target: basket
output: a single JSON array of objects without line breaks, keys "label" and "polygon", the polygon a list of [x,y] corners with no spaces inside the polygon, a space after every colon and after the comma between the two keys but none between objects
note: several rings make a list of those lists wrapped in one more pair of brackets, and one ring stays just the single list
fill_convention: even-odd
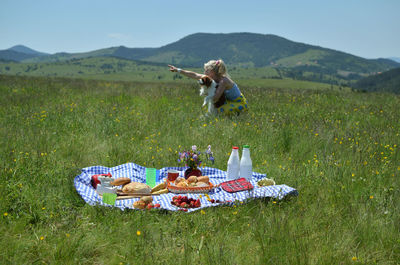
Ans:
[{"label": "basket", "polygon": [[170,192],[175,193],[207,193],[211,191],[213,189],[217,187],[210,182],[209,181],[209,186],[203,187],[178,187],[174,185],[173,184],[172,182],[168,181],[167,182],[167,187]]}]

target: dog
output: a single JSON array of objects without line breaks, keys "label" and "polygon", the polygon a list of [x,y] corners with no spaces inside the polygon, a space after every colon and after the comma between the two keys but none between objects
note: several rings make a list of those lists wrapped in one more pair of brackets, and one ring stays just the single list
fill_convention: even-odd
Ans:
[{"label": "dog", "polygon": [[226,95],[222,94],[218,101],[214,103],[213,100],[214,95],[215,97],[216,89],[218,88],[218,84],[208,76],[204,76],[198,81],[201,87],[200,92],[200,96],[205,96],[204,101],[202,106],[205,107],[208,103],[208,113],[213,114],[217,114],[217,109],[225,103],[225,96]]}]

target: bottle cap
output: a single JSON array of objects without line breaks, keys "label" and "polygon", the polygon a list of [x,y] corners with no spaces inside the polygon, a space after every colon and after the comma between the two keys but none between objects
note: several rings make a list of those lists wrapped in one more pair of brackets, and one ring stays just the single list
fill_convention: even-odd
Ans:
[{"label": "bottle cap", "polygon": [[234,146],[233,145],[232,149],[240,149],[238,147]]},{"label": "bottle cap", "polygon": [[250,146],[248,145],[243,145],[243,148],[250,148]]}]

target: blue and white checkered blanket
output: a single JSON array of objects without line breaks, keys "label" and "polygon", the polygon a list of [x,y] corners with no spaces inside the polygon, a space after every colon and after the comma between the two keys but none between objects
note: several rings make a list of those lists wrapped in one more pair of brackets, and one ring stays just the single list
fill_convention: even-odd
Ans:
[{"label": "blue and white checkered blanket", "polygon": [[[95,166],[82,169],[82,173],[75,177],[74,184],[77,191],[88,204],[93,205],[98,205],[111,206],[103,202],[101,198],[91,184],[91,176],[97,174],[104,174],[111,173],[112,178],[129,177],[132,181],[146,183],[145,167],[132,163],[125,164],[110,168],[101,166]],[[263,187],[258,187],[256,182],[267,175],[253,172],[251,182],[255,188],[250,191],[244,191],[233,193],[229,193],[220,188],[213,189],[208,195],[210,199],[219,200],[225,202],[222,205],[233,205],[236,202],[243,202],[250,199],[259,198],[264,198],[268,197],[280,200],[289,195],[298,195],[297,190],[286,185],[278,185]],[[226,181],[226,172],[218,169],[207,167],[201,168],[202,174],[209,177],[211,182],[216,185]],[[171,193],[153,196],[153,203],[159,203],[162,209],[177,211],[179,208],[171,204],[172,198],[177,194]],[[179,194],[181,195],[196,199],[200,198],[201,203],[201,207],[197,208],[189,208],[188,212],[194,211],[203,208],[221,205],[221,203],[211,203],[205,194]],[[167,170],[174,169],[179,171],[182,178],[186,168],[182,167],[167,167],[157,170],[156,179],[157,184],[161,182],[167,175]],[[133,203],[140,198],[131,199],[117,200],[114,206],[123,210],[127,208],[133,209]]]}]

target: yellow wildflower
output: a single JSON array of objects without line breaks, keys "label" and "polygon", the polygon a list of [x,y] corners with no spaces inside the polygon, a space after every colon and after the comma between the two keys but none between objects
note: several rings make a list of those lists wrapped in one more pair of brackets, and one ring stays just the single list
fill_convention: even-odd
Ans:
[{"label": "yellow wildflower", "polygon": [[136,233],[138,237],[139,235],[140,237],[141,233],[138,229]]}]

